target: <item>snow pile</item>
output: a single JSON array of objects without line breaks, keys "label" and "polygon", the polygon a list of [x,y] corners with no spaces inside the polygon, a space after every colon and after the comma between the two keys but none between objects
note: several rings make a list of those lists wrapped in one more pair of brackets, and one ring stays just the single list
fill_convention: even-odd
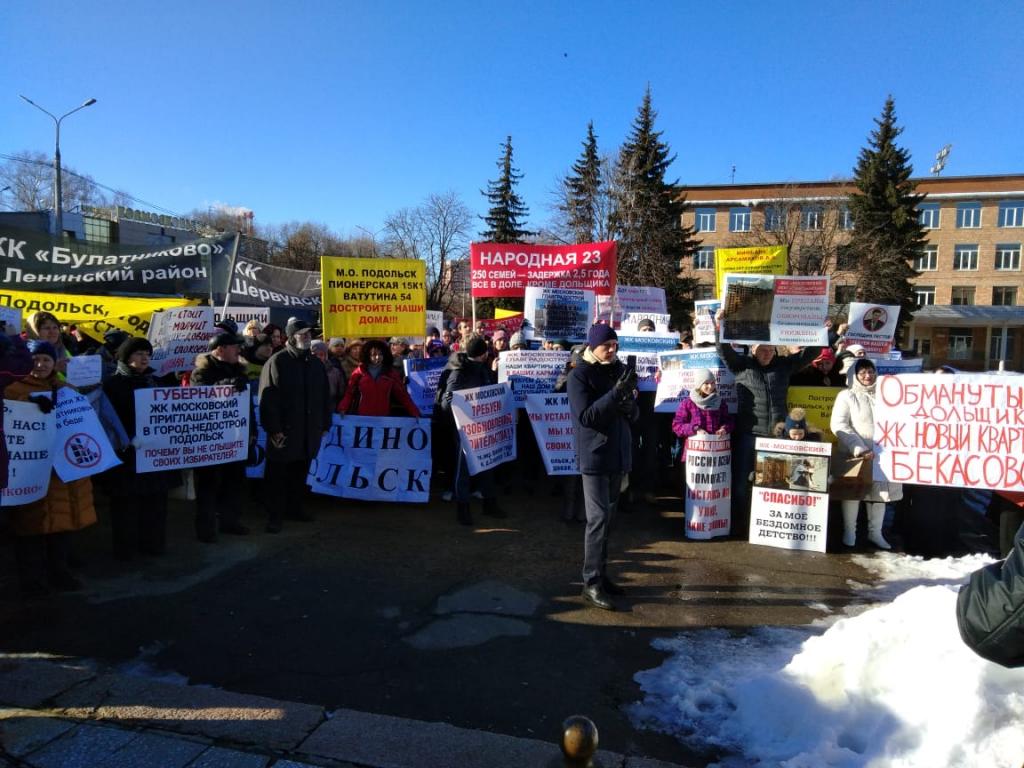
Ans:
[{"label": "snow pile", "polygon": [[814,629],[761,628],[742,636],[722,630],[692,631],[654,645],[674,655],[660,667],[636,675],[646,698],[630,710],[635,724],[672,733],[691,748],[722,755],[720,766],[780,766],[784,768],[912,768],[989,768],[1020,765],[1024,759],[1024,670],[1007,670],[978,658],[960,641],[955,618],[956,593],[966,574],[990,560],[976,557],[930,561],[888,554],[861,563],[888,580],[877,593],[910,588],[892,601],[836,621],[823,633]]}]

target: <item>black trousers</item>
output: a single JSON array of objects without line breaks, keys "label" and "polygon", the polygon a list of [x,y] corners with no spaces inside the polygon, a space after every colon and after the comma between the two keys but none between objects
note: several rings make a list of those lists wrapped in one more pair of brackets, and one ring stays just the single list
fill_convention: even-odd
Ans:
[{"label": "black trousers", "polygon": [[622,473],[611,473],[599,475],[583,474],[582,481],[586,515],[586,523],[584,547],[584,562],[582,575],[584,586],[600,585],[606,577],[608,541],[615,512],[618,503],[622,481]]},{"label": "black trousers", "polygon": [[68,563],[71,531],[58,533],[18,536],[14,538],[16,560],[19,582],[22,590],[28,590],[45,588],[50,581],[57,582],[72,576]]},{"label": "black trousers", "polygon": [[308,517],[305,511],[306,481],[310,461],[303,460],[284,462],[267,460],[265,470],[264,485],[268,522],[272,524],[280,524],[285,517],[301,519]]},{"label": "black trousers", "polygon": [[167,491],[151,494],[137,494],[111,497],[111,525],[114,557],[123,560],[130,559],[136,551],[148,554],[158,555],[166,552],[167,540]]},{"label": "black trousers", "polygon": [[244,492],[246,461],[200,467],[194,470],[196,489],[196,509],[195,526],[197,538],[202,541],[215,540],[218,530],[238,525],[241,513],[241,496]]}]

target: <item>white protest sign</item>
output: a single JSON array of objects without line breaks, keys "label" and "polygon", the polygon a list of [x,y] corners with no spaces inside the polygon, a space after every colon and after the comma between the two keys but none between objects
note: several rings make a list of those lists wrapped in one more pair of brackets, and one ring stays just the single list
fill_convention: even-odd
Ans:
[{"label": "white protest sign", "polygon": [[880,376],[876,384],[874,449],[876,454],[875,478],[901,483],[1024,492],[1024,376],[989,374],[906,374]]},{"label": "white protest sign", "polygon": [[593,291],[535,286],[527,286],[525,290],[524,307],[524,316],[529,325],[524,324],[523,331],[527,338],[539,338],[551,340],[567,340],[571,342],[585,342],[594,312],[595,300]]},{"label": "white protest sign", "polygon": [[76,388],[92,386],[100,383],[102,378],[102,358],[97,354],[74,356],[68,359],[65,375],[67,383]]},{"label": "white protest sign", "polygon": [[678,349],[679,334],[666,332],[640,332],[623,330],[618,333],[618,357],[625,363],[631,355],[636,357],[637,385],[638,390],[654,392],[657,388],[657,373],[659,369],[659,353],[674,351]]},{"label": "white protest sign", "polygon": [[602,323],[610,325],[614,328],[618,328],[617,320],[614,316],[614,297],[611,295],[597,295],[595,298],[595,308],[594,323]]},{"label": "white protest sign", "polygon": [[441,373],[448,363],[448,359],[444,357],[437,358],[408,358],[403,361],[404,370],[407,378],[407,389],[410,396],[423,416],[429,416],[433,414],[435,400]]},{"label": "white protest sign", "polygon": [[308,482],[313,492],[337,497],[376,501],[403,502],[428,502],[431,468],[431,426],[429,420],[403,417],[368,417],[335,415],[331,426],[322,441],[319,453],[310,466]]},{"label": "white protest sign", "polygon": [[710,343],[716,343],[717,339],[714,317],[722,305],[718,299],[700,300],[695,302],[695,309],[693,333],[693,344]]},{"label": "white protest sign", "polygon": [[22,315],[21,310],[13,307],[0,307],[0,322],[4,323],[4,333],[9,336],[19,334],[22,329]]},{"label": "white protest sign", "polygon": [[442,311],[432,310],[425,310],[426,324],[425,331],[428,331],[432,328],[440,332],[443,330],[444,316]]},{"label": "white protest sign", "polygon": [[828,345],[828,331],[825,325],[828,315],[830,281],[827,276],[799,276],[726,274],[721,327],[721,341],[725,343],[793,345],[808,347]]},{"label": "white protest sign", "polygon": [[731,413],[736,413],[738,404],[734,376],[724,364],[715,349],[693,349],[659,354],[659,365],[661,372],[655,396],[655,412],[675,414],[681,400],[689,396],[689,392],[695,385],[695,375],[701,369],[708,369],[715,375],[720,396],[727,405]]},{"label": "white protest sign", "polygon": [[899,305],[882,305],[854,302],[849,306],[848,325],[844,337],[847,344],[860,344],[868,354],[883,354],[890,351],[898,322],[900,310]]},{"label": "white protest sign", "polygon": [[640,313],[646,315],[655,314],[668,315],[665,290],[661,287],[641,286],[617,285],[615,293],[615,307],[618,313],[623,316],[622,327],[628,327],[628,321],[624,318],[631,313]]},{"label": "white protest sign", "polygon": [[687,438],[684,457],[685,477],[685,534],[687,538],[702,540],[728,535],[731,524],[731,442],[729,436],[697,435]]},{"label": "white protest sign", "polygon": [[457,391],[453,393],[451,405],[462,448],[466,455],[470,476],[516,459],[515,420],[515,404],[508,383],[493,385]]},{"label": "white protest sign", "polygon": [[229,306],[226,313],[222,313],[219,309],[214,309],[214,324],[226,319],[234,321],[238,327],[240,333],[250,321],[256,320],[260,331],[270,323],[270,311],[268,307],[255,307]]},{"label": "white protest sign", "polygon": [[623,313],[620,325],[623,332],[630,333],[635,333],[639,332],[639,325],[642,321],[649,320],[654,323],[656,332],[663,333],[669,333],[669,328],[671,321],[671,317],[667,314],[644,312]]},{"label": "white protest sign", "polygon": [[508,383],[513,393],[517,407],[525,407],[528,394],[537,394],[552,393],[558,377],[565,367],[570,357],[570,351],[514,350],[499,353],[497,376],[498,383]]},{"label": "white protest sign", "polygon": [[548,475],[580,475],[575,440],[575,433],[567,394],[557,393],[555,394],[529,394],[526,399],[526,410]]},{"label": "white protest sign", "polygon": [[251,381],[249,387],[250,396],[253,407],[252,415],[256,423],[256,442],[249,447],[246,463],[246,477],[252,479],[264,478],[266,465],[266,456],[267,434],[260,421],[260,416],[258,394],[258,381]]},{"label": "white protest sign", "polygon": [[249,391],[237,392],[232,385],[156,388],[140,389],[135,392],[136,418],[136,438],[139,442],[136,452],[137,473],[142,473],[175,469],[185,469],[247,460],[248,450],[250,403]]},{"label": "white protest sign", "polygon": [[831,443],[756,438],[755,478],[751,499],[749,542],[779,548],[825,552],[828,520],[828,480]]},{"label": "white protest sign", "polygon": [[181,371],[190,371],[194,368],[197,355],[208,351],[208,340],[218,332],[214,325],[214,307],[191,306],[169,309],[153,313],[148,337],[154,348],[151,364],[158,376]]},{"label": "white protest sign", "polygon": [[5,400],[3,417],[4,435],[9,453],[8,486],[0,492],[0,506],[8,507],[28,504],[44,498],[47,494],[53,462],[52,452],[55,430],[55,413],[43,414],[35,403]]},{"label": "white protest sign", "polygon": [[53,451],[55,471],[64,483],[94,475],[121,464],[97,415],[87,398],[68,387],[58,389],[55,413],[56,429],[56,438]]},{"label": "white protest sign", "polygon": [[896,359],[891,358],[885,359],[871,358],[876,366],[876,371],[878,376],[890,374],[894,375],[898,374],[921,373],[923,369],[923,362],[922,358]]}]

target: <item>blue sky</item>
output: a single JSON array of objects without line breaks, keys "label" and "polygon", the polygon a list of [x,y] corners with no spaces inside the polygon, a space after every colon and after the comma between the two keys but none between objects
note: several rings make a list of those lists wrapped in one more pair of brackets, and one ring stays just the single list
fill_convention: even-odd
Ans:
[{"label": "blue sky", "polygon": [[388,213],[419,203],[426,194],[454,189],[476,213],[486,209],[480,191],[494,175],[503,140],[510,134],[533,227],[548,220],[554,181],[577,158],[588,120],[593,120],[602,152],[613,152],[627,135],[646,86],[651,85],[660,130],[678,156],[669,175],[684,184],[728,183],[733,164],[736,182],[817,179],[848,175],[887,94],[892,92],[918,174],[925,174],[940,146],[953,143],[946,175],[1024,172],[1024,103],[1021,99],[1024,4],[1013,2],[592,2],[278,2],[6,0],[0,8],[5,47],[0,73],[0,153],[29,149],[53,153],[53,123],[17,97],[22,92],[57,115],[94,96],[99,103],[65,120],[61,140],[63,161],[99,181],[179,213],[216,203],[252,208],[258,224],[314,219],[346,234],[380,230]]}]

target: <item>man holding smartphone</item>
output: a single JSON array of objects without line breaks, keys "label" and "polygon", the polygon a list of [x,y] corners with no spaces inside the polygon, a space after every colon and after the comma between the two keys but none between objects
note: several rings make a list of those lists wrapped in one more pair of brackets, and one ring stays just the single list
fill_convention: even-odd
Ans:
[{"label": "man holding smartphone", "polygon": [[587,522],[584,542],[583,597],[594,606],[606,610],[615,610],[615,605],[610,596],[624,593],[622,588],[609,578],[606,572],[608,539],[624,476],[631,470],[631,426],[637,419],[635,356],[630,356],[626,365],[617,358],[618,344],[616,332],[609,325],[595,324],[589,329],[587,345],[577,365],[568,376],[567,389],[575,431],[577,452],[582,479]]}]

